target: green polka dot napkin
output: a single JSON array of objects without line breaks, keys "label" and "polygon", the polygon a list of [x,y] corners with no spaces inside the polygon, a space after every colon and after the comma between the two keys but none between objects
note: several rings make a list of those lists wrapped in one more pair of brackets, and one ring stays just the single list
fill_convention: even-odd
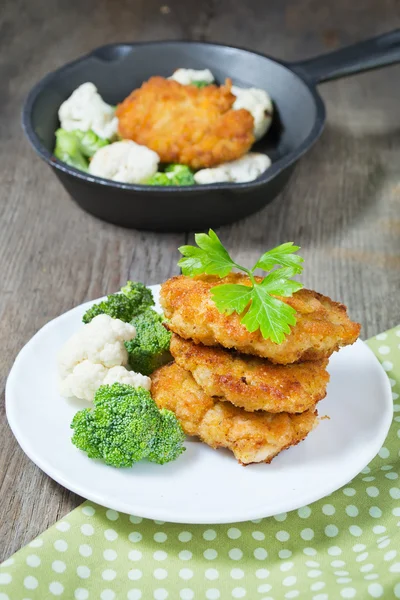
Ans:
[{"label": "green polka dot napkin", "polygon": [[400,491],[399,482],[400,460],[400,405],[397,401],[400,393],[400,326],[369,341],[370,346],[380,359],[393,387],[394,420],[385,444],[375,459],[350,483],[327,498],[288,514],[237,524],[213,526],[176,525],[126,515],[86,502],[2,564],[0,570],[0,600],[44,600],[58,597],[69,600],[224,600],[244,598],[248,600],[327,600],[380,598],[390,600],[400,597]]}]

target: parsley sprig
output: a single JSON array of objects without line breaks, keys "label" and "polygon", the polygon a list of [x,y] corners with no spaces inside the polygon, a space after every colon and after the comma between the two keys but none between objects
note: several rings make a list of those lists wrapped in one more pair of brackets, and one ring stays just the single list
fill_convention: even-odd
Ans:
[{"label": "parsley sprig", "polygon": [[[303,269],[303,258],[296,253],[300,248],[291,242],[284,243],[264,253],[252,268],[248,269],[234,262],[214,231],[210,229],[208,234],[200,233],[195,235],[196,246],[185,245],[178,249],[183,256],[178,263],[184,275],[193,276],[204,274],[216,275],[222,278],[228,275],[235,268],[247,274],[251,282],[251,287],[240,284],[223,284],[211,288],[212,298],[219,312],[230,315],[235,312],[241,315],[241,322],[250,333],[259,329],[264,338],[280,344],[290,332],[290,327],[296,324],[295,310],[275,296],[289,297],[304,286],[300,282],[294,281],[292,277],[301,273]],[[261,282],[256,281],[254,273],[258,268],[268,272]]]}]

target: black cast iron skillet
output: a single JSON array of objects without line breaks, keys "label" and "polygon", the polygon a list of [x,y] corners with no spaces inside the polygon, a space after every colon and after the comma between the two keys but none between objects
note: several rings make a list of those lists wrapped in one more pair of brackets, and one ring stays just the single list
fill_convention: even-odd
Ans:
[{"label": "black cast iron skillet", "polygon": [[[179,231],[198,230],[230,223],[257,211],[274,199],[287,182],[298,160],[320,136],[325,122],[325,110],[323,102],[316,89],[316,84],[400,61],[400,29],[372,39],[305,61],[294,63],[285,63],[248,50],[211,43],[176,41],[112,44],[104,46],[46,76],[31,91],[24,105],[22,119],[25,133],[36,151],[51,167],[72,198],[83,208],[97,217],[118,225],[142,229],[164,231]],[[272,96],[276,110],[272,128],[265,138],[255,145],[254,150],[267,153],[273,161],[271,168],[255,181],[241,184],[218,184],[188,187],[160,187],[129,185],[91,176],[68,166],[53,157],[54,133],[58,126],[57,112],[60,105],[80,84],[90,80],[96,85],[102,97],[110,104],[117,104],[145,80],[154,75],[168,76],[178,67],[200,69],[209,68],[220,83],[228,76],[238,86],[263,88]]]}]

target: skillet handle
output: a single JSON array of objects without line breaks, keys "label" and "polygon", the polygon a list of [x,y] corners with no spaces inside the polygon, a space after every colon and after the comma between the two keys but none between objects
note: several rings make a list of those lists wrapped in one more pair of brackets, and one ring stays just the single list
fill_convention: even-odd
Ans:
[{"label": "skillet handle", "polygon": [[399,62],[400,62],[400,28],[381,35],[314,58],[290,64],[289,66],[304,79],[314,83],[319,83],[374,69]]}]

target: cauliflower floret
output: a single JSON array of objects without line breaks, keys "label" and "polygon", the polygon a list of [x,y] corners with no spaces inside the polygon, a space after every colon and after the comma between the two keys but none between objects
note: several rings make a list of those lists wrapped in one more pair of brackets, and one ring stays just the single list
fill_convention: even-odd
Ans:
[{"label": "cauliflower floret", "polygon": [[203,169],[194,174],[194,178],[197,184],[209,184],[223,182],[227,182],[240,183],[252,181],[258,177],[271,165],[271,161],[267,155],[259,153],[254,153],[250,152],[239,159],[219,165],[218,167]]},{"label": "cauliflower floret", "polygon": [[92,130],[100,137],[106,139],[113,139],[117,135],[118,129],[118,120],[115,114],[115,109],[103,101],[97,90],[96,86],[90,81],[79,86],[66,101],[63,102],[59,109],[58,115],[62,128],[68,131],[76,130],[87,131]]},{"label": "cauliflower floret", "polygon": [[183,85],[189,85],[195,82],[204,82],[210,84],[214,82],[214,77],[212,73],[209,69],[199,70],[180,68],[173,73],[173,75],[168,78],[174,80]]},{"label": "cauliflower floret", "polygon": [[93,363],[89,360],[86,360],[76,365],[72,371],[65,379],[61,380],[59,386],[61,395],[65,397],[75,397],[89,401],[93,401],[96,392],[101,385],[111,385],[114,383],[121,383],[133,386],[135,388],[141,387],[150,390],[151,382],[150,378],[142,375],[133,371],[129,371],[123,366],[116,366],[109,369],[100,364]]},{"label": "cauliflower floret", "polygon": [[141,387],[150,390],[150,378],[125,368],[128,363],[128,355],[124,342],[134,339],[136,335],[135,326],[101,313],[95,317],[68,340],[61,350],[58,357],[58,364],[60,379],[59,386],[61,395],[65,397],[74,396],[81,399],[92,401],[97,390],[103,384],[123,383],[136,387]]},{"label": "cauliflower floret", "polygon": [[144,146],[138,144],[130,140],[123,140],[104,147],[97,150],[92,159],[89,166],[89,172],[94,175],[116,181],[127,183],[141,183],[146,181],[157,172],[159,161],[159,157],[157,153]]},{"label": "cauliflower floret", "polygon": [[59,354],[58,359],[59,372],[61,377],[65,378],[71,373],[77,365],[85,360],[102,365],[107,368],[122,365],[126,365],[128,361],[128,355],[123,342],[134,339],[136,332],[135,327],[118,319],[114,319],[105,314],[100,314],[93,318],[91,322],[85,325],[65,343]]},{"label": "cauliflower floret", "polygon": [[231,92],[237,97],[233,105],[233,110],[246,109],[252,114],[254,121],[254,133],[256,140],[261,139],[265,134],[271,125],[273,112],[273,105],[270,97],[264,90],[255,88],[241,88],[236,86],[232,86]]},{"label": "cauliflower floret", "polygon": [[117,366],[108,370],[108,371],[103,381],[103,385],[111,385],[114,383],[120,383],[130,385],[136,388],[141,387],[147,390],[150,390],[151,384],[151,379],[148,377],[139,373],[132,371],[128,371],[125,367],[121,366]]},{"label": "cauliflower floret", "polygon": [[108,373],[108,369],[101,364],[92,363],[89,359],[84,361],[76,365],[71,372],[65,379],[61,379],[59,385],[60,392],[63,397],[70,397],[74,396],[88,401],[92,401],[97,390],[103,383],[104,379]]}]

